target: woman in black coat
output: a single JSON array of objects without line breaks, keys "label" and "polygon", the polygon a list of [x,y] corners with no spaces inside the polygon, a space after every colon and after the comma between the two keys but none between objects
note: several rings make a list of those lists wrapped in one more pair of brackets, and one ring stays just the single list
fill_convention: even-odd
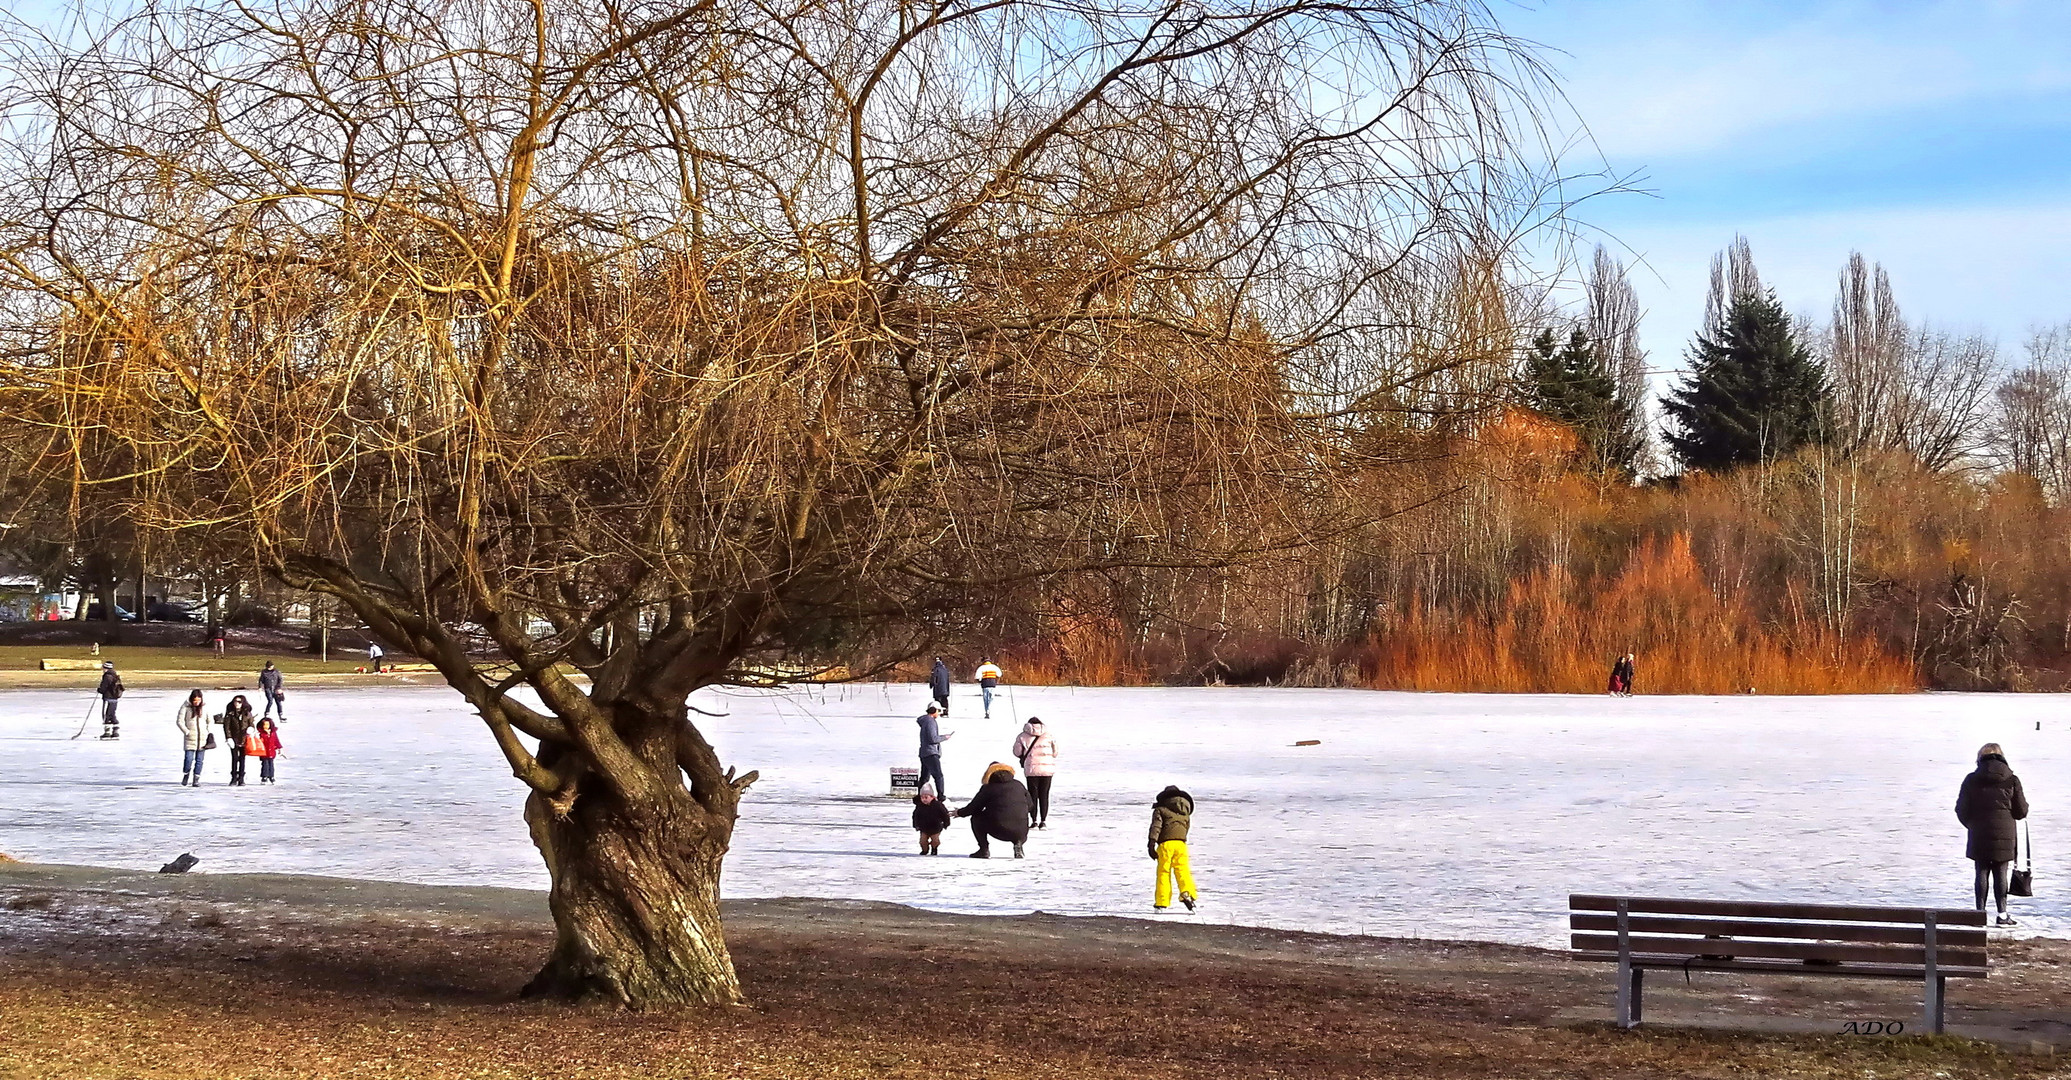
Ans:
[{"label": "woman in black coat", "polygon": [[1014,858],[1023,858],[1031,821],[1031,803],[1026,788],[1014,778],[1014,770],[1009,766],[994,761],[987,769],[985,782],[970,802],[956,812],[957,817],[970,817],[978,848],[971,858],[989,858],[989,838],[997,838],[1012,843]]},{"label": "woman in black coat", "polygon": [[1998,926],[2011,926],[2015,924],[2007,909],[2008,877],[2018,849],[2018,821],[2027,817],[2029,810],[2021,782],[2011,770],[1998,743],[1986,743],[1978,752],[1976,769],[1963,780],[1955,808],[1956,815],[1968,831],[1967,856],[1975,865],[1975,899],[1977,910],[1985,911],[1988,883],[1998,906]]}]

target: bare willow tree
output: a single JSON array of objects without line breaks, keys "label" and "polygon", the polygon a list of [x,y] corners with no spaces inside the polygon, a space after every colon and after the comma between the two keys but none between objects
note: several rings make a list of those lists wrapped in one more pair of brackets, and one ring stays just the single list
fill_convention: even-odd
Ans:
[{"label": "bare willow tree", "polygon": [[[649,1006],[740,998],[716,911],[721,866],[746,786],[698,731],[685,700],[701,686],[761,684],[875,633],[921,641],[999,591],[1114,567],[1217,566],[1317,538],[1351,402],[1443,400],[1452,390],[1373,396],[1367,388],[1461,369],[1420,326],[1450,306],[1464,267],[1487,267],[1533,211],[1538,69],[1475,0],[1173,0],[1144,6],[1050,2],[692,4],[621,0],[228,0],[146,9],[79,44],[12,35],[0,244],[10,357],[0,412],[38,451],[52,481],[159,529],[230,528],[274,576],[343,602],[383,640],[427,658],[478,712],[529,796],[524,814],[551,876],[558,941],[530,990]],[[118,442],[125,468],[84,469],[77,446]],[[1345,385],[1310,385],[1321,353]]]}]

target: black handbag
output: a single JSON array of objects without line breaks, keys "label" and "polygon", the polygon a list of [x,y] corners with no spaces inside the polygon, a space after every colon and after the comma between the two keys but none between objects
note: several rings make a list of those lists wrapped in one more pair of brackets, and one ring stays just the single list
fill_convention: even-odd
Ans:
[{"label": "black handbag", "polygon": [[2012,871],[2008,891],[2011,896],[2032,897],[2032,826],[2024,829],[2026,840],[2026,856],[2024,868]]}]

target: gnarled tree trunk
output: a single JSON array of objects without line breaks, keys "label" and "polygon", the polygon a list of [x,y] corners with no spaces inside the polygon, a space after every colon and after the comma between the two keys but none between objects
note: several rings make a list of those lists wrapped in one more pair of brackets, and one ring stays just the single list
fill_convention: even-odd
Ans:
[{"label": "gnarled tree trunk", "polygon": [[721,930],[718,905],[721,864],[729,843],[733,820],[703,808],[685,792],[671,792],[661,808],[632,808],[601,782],[577,795],[564,816],[552,797],[533,793],[525,805],[530,832],[553,878],[549,901],[558,928],[556,944],[543,968],[524,989],[524,995],[602,1000],[639,1009],[689,1004],[736,1004],[743,998]]}]

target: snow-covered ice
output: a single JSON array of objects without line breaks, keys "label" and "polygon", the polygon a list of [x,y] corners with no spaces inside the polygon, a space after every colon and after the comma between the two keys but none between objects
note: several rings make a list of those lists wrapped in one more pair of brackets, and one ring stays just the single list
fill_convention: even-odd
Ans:
[{"label": "snow-covered ice", "polygon": [[[1967,906],[1971,879],[1952,802],[1980,742],[2001,741],[2035,805],[2037,899],[2015,901],[2026,932],[2071,937],[2071,811],[2071,701],[2047,695],[1931,695],[1837,698],[1438,695],[1325,690],[1017,688],[983,721],[974,688],[959,686],[944,761],[953,796],[969,796],[987,762],[1008,759],[1019,716],[1042,715],[1061,747],[1051,827],[1031,840],[1028,860],[971,861],[967,822],[955,822],[937,859],[916,855],[907,801],[886,798],[889,767],[913,765],[922,687],[875,685],[778,693],[700,693],[704,727],[728,763],[763,773],[747,800],[726,871],[726,895],[861,898],[977,913],[1149,914],[1152,867],[1144,843],[1152,796],[1169,781],[1196,795],[1192,856],[1205,904],[1196,919],[1307,930],[1562,944],[1569,891]],[[123,700],[121,741],[71,740],[91,692],[0,692],[0,850],[27,860],[151,868],[188,849],[202,858],[198,872],[297,872],[420,882],[545,886],[545,876],[520,820],[521,792],[481,726],[450,691],[372,684],[363,689],[297,689],[275,788],[226,788],[227,754],[211,752],[206,788],[179,787],[173,691],[134,691]]]}]

